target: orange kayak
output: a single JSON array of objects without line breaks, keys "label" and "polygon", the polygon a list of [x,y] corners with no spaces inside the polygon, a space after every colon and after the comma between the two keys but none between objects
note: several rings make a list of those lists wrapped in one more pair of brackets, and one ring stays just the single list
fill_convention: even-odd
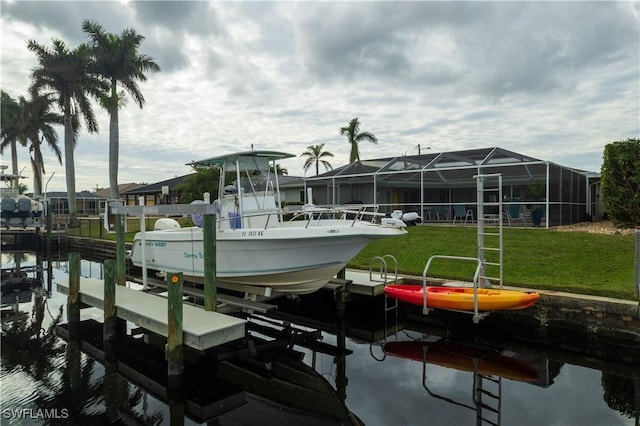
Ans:
[{"label": "orange kayak", "polygon": [[503,355],[499,352],[446,341],[427,342],[413,341],[406,342],[389,342],[384,345],[384,352],[390,355],[402,358],[425,362],[463,371],[476,371],[480,374],[487,375],[495,375],[514,380],[526,382],[534,382],[539,379],[538,374],[534,367],[521,360]]},{"label": "orange kayak", "polygon": [[[511,290],[482,288],[477,289],[478,311],[509,310],[525,309],[533,305],[539,298],[539,294],[535,292],[526,292]],[[427,286],[427,307],[432,308],[470,311],[474,311],[474,288],[465,287]],[[419,305],[423,305],[423,285],[389,285],[384,288],[384,292],[389,296],[408,303]]]}]

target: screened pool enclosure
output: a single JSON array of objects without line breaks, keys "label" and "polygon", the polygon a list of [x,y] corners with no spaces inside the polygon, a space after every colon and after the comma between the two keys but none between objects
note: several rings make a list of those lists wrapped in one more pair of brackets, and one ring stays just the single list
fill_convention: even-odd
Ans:
[{"label": "screened pool enclosure", "polygon": [[[306,186],[313,188],[313,200],[304,200],[320,204],[334,205],[355,203],[378,204],[383,212],[389,213],[395,210],[418,212],[426,222],[452,222],[461,206],[475,218],[477,211],[477,186],[475,175],[502,174],[502,186],[503,208],[515,209],[528,214],[533,210],[542,210],[542,226],[553,226],[581,222],[599,215],[598,198],[598,182],[590,183],[595,174],[570,168],[499,148],[488,148],[358,161],[306,180]],[[492,198],[484,201],[498,201]]]}]

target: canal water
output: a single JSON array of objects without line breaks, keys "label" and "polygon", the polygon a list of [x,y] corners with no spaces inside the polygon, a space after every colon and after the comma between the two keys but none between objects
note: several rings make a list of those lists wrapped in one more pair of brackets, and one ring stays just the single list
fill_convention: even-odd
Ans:
[{"label": "canal water", "polygon": [[[69,425],[114,424],[300,425],[351,424],[380,425],[460,425],[483,424],[522,425],[638,425],[640,398],[639,374],[633,367],[608,361],[603,369],[589,368],[593,360],[559,355],[549,358],[548,351],[525,348],[490,347],[466,337],[402,330],[383,338],[372,331],[375,341],[367,341],[364,333],[350,333],[343,323],[339,332],[323,331],[320,345],[302,343],[271,351],[269,360],[227,359],[218,363],[202,362],[191,368],[179,397],[166,392],[161,349],[149,349],[152,345],[144,337],[127,339],[117,360],[102,357],[100,350],[101,330],[88,325],[81,344],[66,339],[63,328],[54,327],[65,322],[65,297],[55,291],[55,280],[67,275],[67,263],[51,261],[52,291],[47,294],[47,265],[44,261],[43,292],[31,288],[3,291],[0,385],[0,424],[56,424]],[[36,256],[19,253],[2,253],[2,268],[35,266]],[[286,328],[288,323],[258,316],[251,320],[265,340],[270,326]],[[81,275],[102,278],[102,264],[82,260]],[[100,320],[103,314],[94,308],[82,312],[82,320]],[[308,324],[291,324],[301,335],[315,332]],[[283,316],[294,302],[283,303]]]}]

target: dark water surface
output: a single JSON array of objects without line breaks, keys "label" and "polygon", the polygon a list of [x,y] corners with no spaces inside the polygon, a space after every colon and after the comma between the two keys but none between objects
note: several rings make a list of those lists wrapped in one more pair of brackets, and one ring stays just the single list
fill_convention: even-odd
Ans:
[{"label": "dark water surface", "polygon": [[[481,419],[504,425],[637,425],[640,402],[640,375],[633,367],[611,363],[610,371],[602,371],[581,366],[591,364],[588,359],[569,362],[544,357],[533,348],[519,353],[509,349],[481,347],[463,336],[450,339],[413,331],[401,331],[386,339],[371,343],[322,331],[324,348],[300,345],[270,353],[267,362],[234,357],[217,364],[208,360],[189,368],[181,395],[167,395],[161,349],[153,349],[141,338],[126,340],[116,361],[100,358],[101,328],[86,327],[85,343],[68,342],[54,333],[56,321],[65,322],[65,296],[56,293],[54,284],[51,294],[40,298],[38,290],[12,291],[3,295],[0,385],[0,424],[53,424],[76,425],[111,424],[199,424],[222,425],[319,424],[414,425],[464,425],[481,424]],[[101,278],[102,267],[99,263],[83,261],[81,275]],[[53,261],[53,281],[66,275],[66,263]],[[82,319],[102,320],[102,312],[95,308],[82,311]],[[17,255],[2,253],[2,268],[13,267]],[[24,255],[18,259],[21,266],[34,265],[36,261],[33,255]],[[252,322],[258,326],[270,326],[277,321],[258,317]],[[348,355],[339,356],[343,342]],[[22,299],[15,313],[16,296]],[[309,327],[298,326],[297,330],[312,331]]]}]

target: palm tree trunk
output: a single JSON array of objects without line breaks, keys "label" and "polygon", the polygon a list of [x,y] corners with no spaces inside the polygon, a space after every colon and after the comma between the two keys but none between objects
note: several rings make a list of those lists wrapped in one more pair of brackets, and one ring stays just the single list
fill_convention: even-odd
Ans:
[{"label": "palm tree trunk", "polygon": [[74,155],[74,134],[70,102],[69,98],[65,99],[64,117],[65,139],[64,149],[65,153],[65,167],[69,213],[69,224],[72,228],[77,226],[77,210],[76,199],[75,178]]},{"label": "palm tree trunk", "polygon": [[43,160],[40,143],[36,143],[33,148],[34,154],[33,162],[34,182],[33,194],[36,199],[42,195],[42,180],[43,164]]},{"label": "palm tree trunk", "polygon": [[17,145],[15,140],[11,141],[11,154],[12,170],[12,174],[17,176],[18,172],[18,162],[17,149]]},{"label": "palm tree trunk", "polygon": [[359,153],[358,146],[358,142],[354,140],[354,141],[351,142],[351,144],[350,163],[352,163],[359,159]]},{"label": "palm tree trunk", "polygon": [[119,160],[119,136],[118,113],[118,105],[112,105],[109,112],[110,117],[109,138],[109,171],[110,193],[110,197],[113,201],[119,199],[118,180],[117,180]]}]

